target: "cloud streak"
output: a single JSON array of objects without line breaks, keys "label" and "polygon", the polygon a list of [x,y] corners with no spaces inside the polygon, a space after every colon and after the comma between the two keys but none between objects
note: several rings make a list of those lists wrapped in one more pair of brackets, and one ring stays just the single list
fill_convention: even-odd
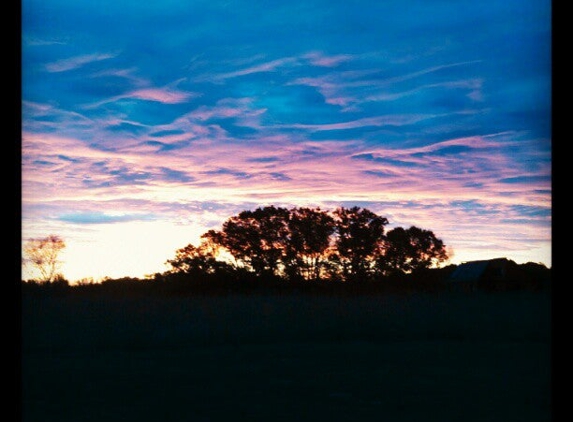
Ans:
[{"label": "cloud streak", "polygon": [[280,125],[275,126],[276,128],[287,129],[304,129],[312,131],[323,131],[344,130],[369,127],[398,126],[402,126],[412,124],[427,119],[437,117],[430,115],[387,115],[385,116],[378,116],[343,122],[338,123],[318,124],[313,125],[309,124],[302,124]]},{"label": "cloud streak", "polygon": [[353,56],[346,54],[332,55],[328,56],[321,52],[312,52],[302,56],[307,59],[308,59],[311,64],[315,66],[326,67],[335,67],[342,63],[352,60]]},{"label": "cloud streak", "polygon": [[265,62],[230,72],[213,75],[203,76],[196,79],[199,81],[210,81],[217,82],[239,77],[261,73],[273,72],[282,67],[297,63],[297,59],[288,57]]},{"label": "cloud streak", "polygon": [[175,104],[185,102],[195,94],[184,92],[168,89],[146,88],[148,89],[138,89],[127,94],[119,98],[129,98],[159,102],[165,104]]},{"label": "cloud streak", "polygon": [[186,102],[191,99],[197,97],[197,93],[182,91],[170,88],[142,88],[133,90],[120,95],[105,99],[96,103],[84,107],[90,108],[96,108],[106,104],[116,102],[123,99],[127,99],[147,101],[155,102],[163,104],[177,104]]},{"label": "cloud streak", "polygon": [[122,223],[136,221],[145,221],[154,220],[156,217],[152,214],[116,214],[116,215],[99,212],[82,212],[78,213],[68,213],[60,215],[57,219],[65,223],[78,224],[82,225],[87,224],[87,225],[96,224],[107,224]]},{"label": "cloud streak", "polygon": [[60,60],[50,63],[46,65],[46,70],[49,72],[64,72],[77,69],[82,67],[88,64],[105,60],[111,59],[117,57],[118,53],[96,53],[90,54],[82,55]]}]

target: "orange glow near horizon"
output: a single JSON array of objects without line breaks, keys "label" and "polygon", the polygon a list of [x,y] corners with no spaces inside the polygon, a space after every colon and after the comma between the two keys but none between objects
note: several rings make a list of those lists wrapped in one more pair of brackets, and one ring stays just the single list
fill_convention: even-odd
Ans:
[{"label": "orange glow near horizon", "polygon": [[[60,272],[72,283],[85,279],[92,279],[97,282],[107,277],[111,278],[130,277],[144,278],[157,272],[162,273],[170,268],[164,262],[174,257],[176,250],[190,243],[197,246],[200,241],[200,236],[207,231],[196,224],[171,223],[152,221],[108,224],[100,224],[86,232],[69,232],[64,238],[67,248],[62,252]],[[447,264],[458,264],[468,261],[506,257],[518,263],[535,262],[551,267],[551,242],[541,243],[539,247],[526,250],[513,250],[510,244],[501,249],[485,241],[469,241],[459,250],[442,236],[439,231],[435,231],[436,235],[444,240],[448,248],[453,254]],[[33,279],[36,275],[29,267],[23,266],[23,279]],[[429,224],[423,228],[433,229]],[[213,228],[220,229],[220,225]]]}]

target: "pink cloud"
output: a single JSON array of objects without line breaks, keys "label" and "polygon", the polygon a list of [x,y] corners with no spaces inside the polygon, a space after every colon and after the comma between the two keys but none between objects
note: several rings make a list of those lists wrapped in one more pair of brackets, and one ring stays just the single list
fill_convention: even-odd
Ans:
[{"label": "pink cloud", "polygon": [[[252,204],[319,205],[327,209],[344,202],[365,201],[377,212],[390,218],[393,224],[416,225],[434,230],[448,245],[471,252],[488,248],[497,252],[523,250],[525,244],[535,248],[550,241],[550,217],[542,214],[529,217],[530,224],[519,223],[520,214],[514,206],[551,207],[547,183],[530,176],[546,176],[550,171],[549,165],[526,171],[533,182],[519,182],[524,173],[524,165],[509,159],[500,148],[514,145],[530,151],[513,132],[451,139],[429,145],[399,149],[377,148],[361,140],[308,141],[310,133],[347,129],[406,125],[436,116],[432,115],[402,114],[317,124],[261,125],[265,109],[255,109],[253,101],[243,98],[223,100],[191,110],[165,125],[145,126],[120,115],[93,121],[75,112],[58,111],[52,106],[27,102],[25,109],[30,116],[59,115],[68,125],[49,119],[37,119],[43,126],[35,126],[23,134],[23,168],[22,199],[27,232],[46,228],[89,242],[94,232],[72,230],[54,217],[71,209],[77,212],[132,213],[145,209],[182,230],[194,223],[194,233],[213,226]],[[261,57],[234,66],[233,71],[203,78],[213,82],[263,72],[278,72],[296,65],[319,66],[312,71],[328,73],[315,77],[300,78],[290,83],[313,87],[323,95],[325,103],[347,108],[365,101],[390,100],[431,88],[462,89],[473,100],[480,101],[482,80],[472,79],[425,85],[401,92],[383,92],[389,84],[412,79],[444,68],[472,63],[457,63],[430,68],[385,80],[370,77],[378,69],[337,73],[334,68],[352,57],[346,55],[328,56],[318,51],[306,55],[263,62]],[[177,89],[177,83],[158,88],[133,76],[133,69],[112,69],[91,76],[118,76],[131,82],[124,94],[100,103],[126,98],[169,104],[181,104],[199,94]],[[72,70],[92,62],[112,58],[105,55],[86,55],[51,63],[46,68],[54,73]],[[237,140],[210,119],[232,119],[235,125],[247,125],[257,129]],[[138,127],[137,131],[109,131],[109,126],[124,123]],[[483,213],[456,205],[454,201],[475,201]],[[208,212],[201,208],[207,202],[225,205],[216,211]],[[439,150],[457,146],[460,153],[443,155]],[[70,121],[82,123],[87,130],[70,130]],[[66,137],[52,134],[58,126],[67,128]],[[97,139],[102,149],[89,147],[90,139]],[[117,183],[118,173],[125,176],[125,184]],[[515,178],[516,183],[501,183],[504,178]],[[373,159],[355,159],[360,155],[370,154]],[[277,134],[281,128],[298,130]],[[169,253],[181,245],[170,245]],[[157,256],[159,263],[169,256]],[[129,184],[129,176],[137,180]]]},{"label": "pink cloud", "polygon": [[380,148],[370,149],[364,152],[375,156],[395,158],[410,157],[414,154],[427,153],[434,152],[447,147],[456,146],[464,146],[475,149],[490,148],[497,149],[503,146],[518,145],[513,141],[504,141],[504,144],[500,143],[500,139],[504,139],[509,137],[519,135],[515,132],[500,132],[500,133],[481,136],[475,136],[456,138],[418,147],[404,148],[397,149],[391,148]]},{"label": "pink cloud", "polygon": [[213,75],[209,75],[197,78],[197,80],[201,80],[220,81],[236,77],[248,75],[256,73],[271,72],[277,69],[286,65],[293,64],[297,64],[297,59],[292,57],[286,57],[255,65],[239,70],[230,72]]},{"label": "pink cloud", "polygon": [[428,84],[404,91],[396,92],[382,92],[365,97],[365,101],[391,101],[402,98],[407,96],[414,95],[424,90],[437,88],[456,89],[465,89],[470,92],[466,95],[474,101],[482,101],[482,96],[481,91],[482,81],[479,79],[469,79],[467,80],[442,82],[442,83]]},{"label": "pink cloud", "polygon": [[320,52],[312,52],[302,56],[309,60],[312,65],[323,67],[336,67],[341,63],[352,59],[352,55],[344,55],[344,54],[329,56],[324,54]]},{"label": "pink cloud", "polygon": [[151,101],[154,101],[167,104],[172,104],[181,103],[196,95],[192,93],[167,89],[153,88],[148,88],[144,89],[139,89],[122,96],[126,98],[132,98]]},{"label": "pink cloud", "polygon": [[[360,104],[366,101],[387,100],[392,100],[417,92],[418,88],[402,93],[382,93],[375,95],[369,94],[374,90],[381,89],[388,83],[384,80],[376,79],[369,79],[368,77],[379,72],[379,69],[372,69],[368,70],[354,71],[332,72],[322,76],[312,77],[304,77],[296,79],[288,84],[291,85],[304,85],[316,88],[321,93],[325,99],[325,103],[343,107],[343,111],[349,111],[354,110],[356,105]],[[365,95],[364,88],[369,95]]]},{"label": "pink cloud", "polygon": [[[28,125],[34,121],[33,117],[48,116],[53,117],[54,123],[56,125],[60,124],[60,122],[64,120],[71,125],[76,124],[81,124],[85,125],[94,123],[93,120],[75,111],[70,111],[58,108],[50,104],[45,104],[28,101],[22,101],[22,112],[24,124]],[[47,122],[42,122],[39,124],[50,124]]]},{"label": "pink cloud", "polygon": [[357,99],[351,96],[341,93],[345,90],[344,83],[331,75],[329,76],[299,78],[289,84],[292,85],[304,85],[316,88],[325,99],[325,103],[344,107],[349,105],[349,104],[357,102]]},{"label": "pink cloud", "polygon": [[136,70],[136,68],[129,68],[125,69],[113,69],[105,70],[92,74],[91,77],[111,77],[109,76],[115,77],[122,78],[126,79],[130,81],[136,86],[143,86],[147,84],[147,81],[143,78],[135,76],[134,73]]},{"label": "pink cloud", "polygon": [[437,116],[431,115],[420,115],[412,114],[410,115],[390,115],[365,118],[346,122],[326,124],[302,124],[276,125],[273,127],[280,128],[306,129],[312,131],[318,131],[339,130],[350,129],[373,126],[400,126],[410,124]]},{"label": "pink cloud", "polygon": [[466,96],[476,102],[483,101],[483,96],[481,91],[483,80],[476,78],[472,79],[449,81],[432,84],[427,84],[401,91],[388,91],[388,87],[400,82],[416,78],[423,75],[451,67],[464,65],[474,62],[464,62],[438,66],[407,74],[387,79],[372,79],[366,78],[371,74],[379,72],[378,70],[332,72],[325,75],[314,77],[302,77],[294,80],[288,85],[304,85],[316,88],[325,99],[325,103],[344,107],[343,111],[353,110],[352,106],[356,106],[365,102],[392,101],[416,94],[424,90],[439,88],[448,89],[465,89],[467,92]]},{"label": "pink cloud", "polygon": [[91,54],[72,57],[73,58],[64,59],[51,63],[47,64],[45,67],[47,71],[52,72],[60,72],[72,70],[83,66],[90,63],[110,59],[116,57],[119,53],[97,53],[95,54]]},{"label": "pink cloud", "polygon": [[[202,126],[186,121],[197,133],[188,146],[177,150],[177,154],[169,154],[168,168],[192,176],[198,181],[192,184],[195,193],[206,200],[226,199],[245,203],[253,193],[272,201],[280,201],[283,194],[292,199],[307,200],[323,197],[351,200],[398,200],[405,195],[421,202],[442,197],[446,191],[450,199],[472,200],[479,196],[481,202],[516,203],[544,206],[548,204],[547,196],[533,191],[543,188],[543,184],[526,183],[500,184],[499,179],[522,176],[522,169],[509,166],[503,154],[495,154],[494,138],[472,137],[449,140],[433,145],[405,150],[379,149],[374,151],[361,142],[323,141],[317,142],[303,141],[293,142],[293,138],[279,135],[262,138],[257,143],[231,140],[224,131],[209,130],[212,125]],[[128,166],[133,173],[144,172],[155,174],[160,163],[155,154],[149,154],[153,146],[138,146],[136,139],[116,152],[96,150],[77,140],[59,137],[34,135],[24,137],[24,154],[30,158],[25,164],[26,173],[40,184],[43,172],[33,167],[34,158],[50,162],[61,151],[71,158],[87,163],[104,160],[117,168]],[[108,194],[122,192],[145,196],[150,194],[163,196],[175,189],[158,180],[150,179],[149,183],[139,186],[110,189]],[[423,157],[411,156],[417,152],[432,152],[451,145],[469,145],[477,147],[467,152],[472,154],[472,165],[462,156],[455,155]],[[100,177],[87,165],[73,164],[56,160],[58,165],[50,168],[53,174],[64,171],[70,176],[88,173],[93,177]],[[388,161],[357,160],[353,156],[370,153],[373,157],[392,159]],[[182,134],[177,134],[174,139],[159,139],[163,142],[180,141]],[[77,186],[78,177],[68,179],[72,185]],[[407,168],[392,160],[411,163]],[[480,181],[481,187],[471,188],[470,184]],[[241,178],[237,174],[244,174],[250,176]],[[485,145],[488,151],[479,150]],[[96,194],[102,196],[103,189]],[[218,173],[224,167],[226,172]]]},{"label": "pink cloud", "polygon": [[203,121],[208,120],[214,117],[225,118],[229,118],[236,117],[242,114],[242,109],[228,107],[210,108],[204,107],[198,110],[197,110],[190,115],[194,118]]},{"label": "pink cloud", "polygon": [[[497,251],[510,250],[519,244],[508,236],[516,233],[540,244],[551,238],[548,217],[531,217],[531,229],[510,221],[520,216],[511,206],[520,205],[550,207],[550,197],[535,191],[544,185],[534,183],[502,184],[498,179],[521,176],[524,170],[517,164],[511,164],[500,150],[501,146],[522,145],[519,133],[509,132],[451,139],[429,145],[404,149],[374,148],[361,140],[345,141],[334,140],[310,141],[301,133],[255,135],[248,139],[233,139],[220,126],[204,123],[211,117],[238,117],[241,112],[250,113],[248,99],[221,101],[211,108],[204,107],[188,113],[168,124],[154,127],[130,139],[119,138],[108,141],[116,147],[115,151],[102,151],[89,147],[83,140],[49,134],[23,133],[23,203],[28,211],[58,204],[64,209],[112,211],[132,211],[146,201],[149,212],[160,211],[166,220],[178,222],[204,216],[203,211],[185,209],[186,204],[197,201],[227,204],[223,210],[209,215],[209,224],[224,220],[248,204],[320,205],[328,209],[335,203],[362,201],[383,204],[376,211],[393,218],[391,222],[404,225],[413,224],[434,230],[449,246],[471,250],[490,246]],[[375,117],[325,125],[291,125],[287,127],[322,131],[405,123],[429,116],[400,115]],[[140,183],[88,189],[82,182],[88,176],[100,185],[114,180],[110,170],[129,168],[130,173],[151,175]],[[172,153],[151,154],[153,147],[145,144],[150,131],[183,131],[159,137],[162,142],[177,142],[187,138],[190,144]],[[482,215],[451,205],[455,201],[477,201],[490,214]],[[186,183],[178,183],[161,176],[164,167],[188,176]],[[357,160],[354,156],[371,153],[373,158],[388,158],[412,164],[407,168],[391,161]],[[429,154],[451,146],[468,146],[469,150],[449,155]],[[32,104],[31,108],[40,113],[49,112],[45,106]],[[470,239],[488,238],[488,244],[471,244]],[[171,211],[170,204],[179,204],[184,211]],[[403,204],[404,196],[419,207]],[[55,163],[40,169],[39,161]],[[540,168],[536,174],[545,175],[549,168]],[[105,161],[105,169],[93,164]],[[466,160],[463,154],[471,154],[472,160]],[[468,186],[479,181],[480,187]],[[116,124],[124,121],[117,117]],[[58,226],[51,222],[58,233]]]},{"label": "pink cloud", "polygon": [[380,84],[386,85],[404,81],[417,78],[417,77],[436,72],[437,71],[454,67],[464,66],[481,62],[481,60],[474,60],[472,61],[468,61],[452,63],[441,65],[435,66],[406,74],[399,76],[388,78],[383,81],[379,81]]},{"label": "pink cloud", "polygon": [[238,99],[232,98],[219,100],[215,106],[202,106],[192,112],[188,113],[186,116],[197,121],[202,122],[214,118],[237,118],[237,124],[241,124],[247,126],[258,126],[260,114],[261,116],[267,110],[263,108],[255,109],[251,108],[252,99],[248,98],[242,98]]},{"label": "pink cloud", "polygon": [[69,154],[80,157],[96,158],[109,157],[109,152],[96,150],[87,146],[81,141],[77,139],[55,135],[47,134],[22,133],[22,152],[23,156],[32,158],[36,156],[40,156],[48,154]]},{"label": "pink cloud", "polygon": [[192,92],[182,91],[171,88],[163,87],[165,88],[155,88],[152,87],[148,88],[141,88],[91,104],[84,106],[86,108],[97,108],[104,104],[111,103],[126,98],[157,102],[165,104],[174,104],[183,103],[192,98],[198,97],[200,94]]}]

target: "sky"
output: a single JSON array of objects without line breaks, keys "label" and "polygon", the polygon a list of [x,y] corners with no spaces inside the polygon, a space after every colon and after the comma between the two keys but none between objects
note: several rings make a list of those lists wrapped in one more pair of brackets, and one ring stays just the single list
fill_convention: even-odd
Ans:
[{"label": "sky", "polygon": [[[540,262],[551,267],[551,2],[547,0],[486,0],[478,2],[447,0],[350,1],[346,0],[206,0],[118,1],[22,0],[22,240],[56,234],[66,241],[60,272],[69,280],[123,276],[140,277],[167,270],[166,260],[187,243],[198,244],[201,235],[241,211],[263,206],[364,207],[390,220],[387,228],[416,226],[433,231],[448,246],[452,263],[505,256],[519,263]],[[28,267],[23,267],[23,279],[35,276]]]}]

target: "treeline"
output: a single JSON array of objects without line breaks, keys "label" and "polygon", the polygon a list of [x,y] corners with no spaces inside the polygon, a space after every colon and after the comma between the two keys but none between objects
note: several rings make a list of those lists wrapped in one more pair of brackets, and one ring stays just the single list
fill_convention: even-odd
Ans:
[{"label": "treeline", "polygon": [[483,278],[474,283],[455,283],[449,278],[459,265],[452,264],[439,268],[426,269],[407,274],[395,275],[367,281],[346,282],[329,280],[309,281],[292,281],[274,276],[257,276],[253,273],[238,271],[221,276],[216,274],[202,274],[191,277],[180,274],[157,273],[144,278],[130,277],[106,278],[100,282],[89,280],[82,280],[78,283],[70,285],[63,277],[49,283],[32,281],[23,282],[21,290],[24,295],[65,295],[117,297],[130,296],[142,297],[159,296],[184,296],[189,295],[216,296],[234,294],[257,295],[284,295],[299,294],[325,296],[332,295],[340,296],[427,293],[436,293],[454,290],[469,293],[473,291],[489,292],[526,291],[550,290],[551,270],[541,264],[533,263],[518,264],[510,261],[509,276],[501,280]]},{"label": "treeline", "polygon": [[[455,269],[455,265],[442,266],[449,260],[445,245],[432,231],[412,226],[408,228],[396,227],[386,232],[387,219],[365,208],[356,207],[348,208],[340,207],[332,211],[326,211],[316,208],[297,207],[290,209],[268,206],[240,213],[226,220],[220,230],[211,230],[202,235],[199,245],[190,244],[175,251],[175,256],[167,261],[169,270],[151,275],[143,279],[128,277],[117,279],[106,278],[100,284],[86,279],[72,286],[60,274],[42,282],[31,281],[23,284],[24,291],[69,291],[71,287],[76,291],[93,292],[148,292],[173,294],[196,293],[251,293],[255,291],[276,293],[298,291],[327,293],[336,291],[362,293],[398,291],[434,291],[448,288],[447,279]],[[521,266],[511,262],[513,276],[502,285],[485,285],[486,289],[509,290],[517,288],[537,288],[549,280],[549,271],[544,265],[529,263]],[[46,246],[52,243],[34,241],[43,246],[41,257],[46,256]],[[53,260],[44,258],[44,263],[53,264]]]},{"label": "treeline", "polygon": [[367,209],[358,207],[348,208],[340,207],[331,212],[315,208],[296,207],[291,209],[268,206],[251,211],[244,211],[224,222],[221,230],[210,230],[201,237],[201,243],[197,246],[190,244],[176,251],[175,257],[167,261],[171,268],[164,276],[195,276],[207,274],[220,275],[236,272],[246,273],[265,278],[277,277],[288,281],[319,281],[323,280],[353,282],[370,280],[382,277],[409,273],[438,266],[448,259],[445,244],[431,232],[414,226],[407,229],[398,227],[386,232],[387,219]]}]

